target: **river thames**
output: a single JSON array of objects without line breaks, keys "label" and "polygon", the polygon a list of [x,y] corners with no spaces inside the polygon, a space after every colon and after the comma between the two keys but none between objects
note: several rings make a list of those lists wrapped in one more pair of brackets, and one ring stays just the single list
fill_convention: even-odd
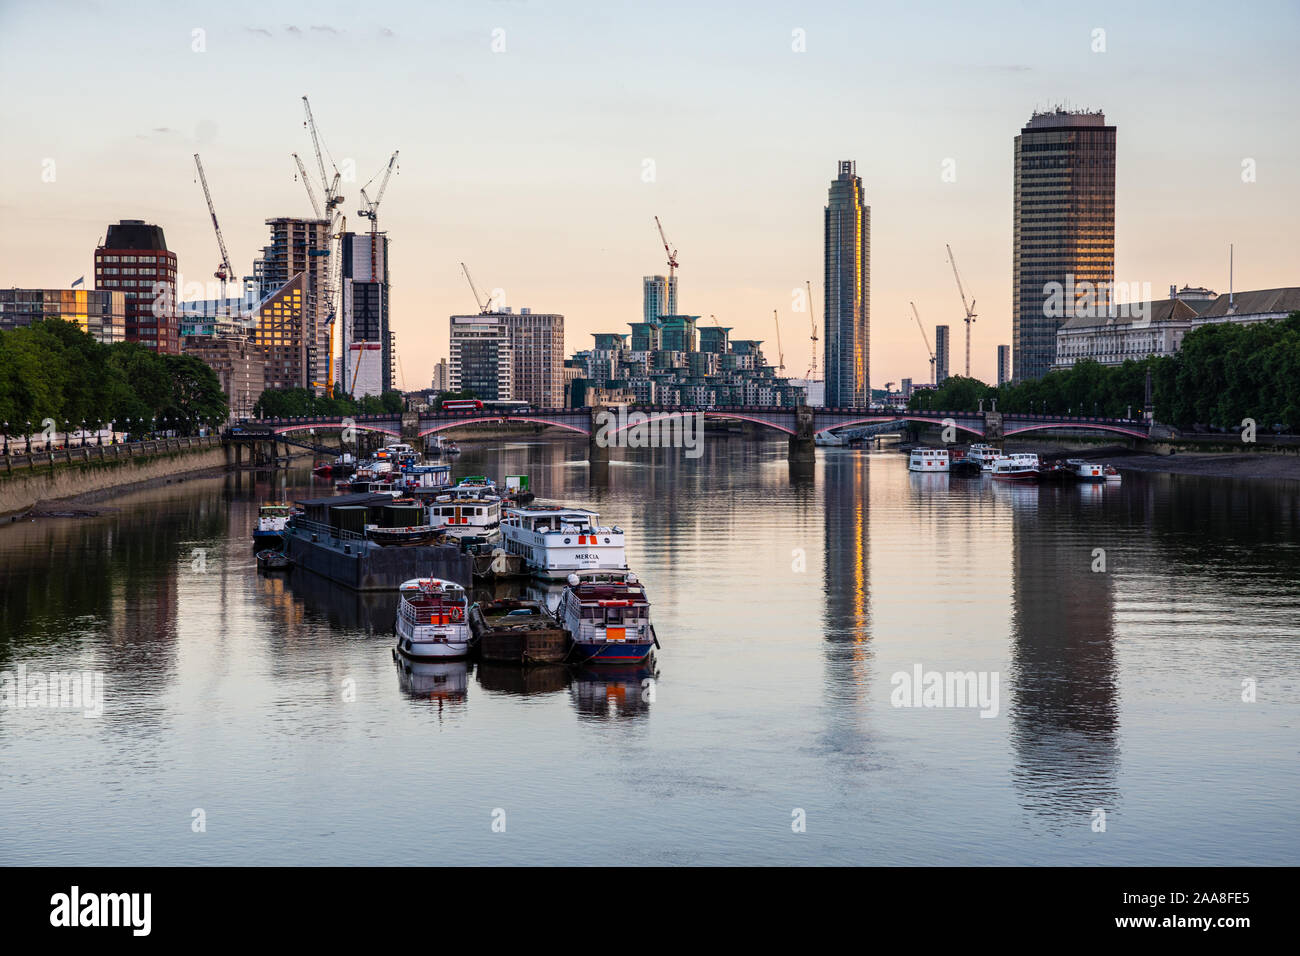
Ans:
[{"label": "river thames", "polygon": [[[671,449],[616,452],[607,467],[588,465],[583,444],[547,441],[467,446],[452,475],[528,473],[539,499],[589,506],[628,533],[628,562],[645,582],[662,650],[647,668],[530,670],[452,662],[405,671],[391,658],[395,595],[355,595],[304,571],[259,575],[250,540],[259,502],[331,493],[305,469],[189,479],[103,501],[99,517],[39,519],[0,526],[0,672],[102,672],[103,715],[8,704],[0,710],[0,859],[5,864],[640,864],[644,863],[1053,864],[1300,864],[1300,810],[1300,485],[1128,473],[1122,485],[1005,486],[989,479],[909,474],[903,454],[822,448],[811,474],[791,470],[783,443],[709,438],[698,460]],[[975,672],[992,693],[985,706],[895,706],[906,677],[929,672]]]}]

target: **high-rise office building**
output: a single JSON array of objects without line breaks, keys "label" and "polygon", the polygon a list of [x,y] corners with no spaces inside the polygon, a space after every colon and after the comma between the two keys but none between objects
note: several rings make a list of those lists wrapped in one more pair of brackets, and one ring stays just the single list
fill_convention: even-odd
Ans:
[{"label": "high-rise office building", "polygon": [[1082,309],[1105,309],[1114,275],[1115,159],[1116,127],[1106,125],[1103,112],[1053,110],[1035,113],[1014,141],[1013,273],[1013,380],[1037,379],[1051,369],[1056,357],[1056,331]]},{"label": "high-rise office building", "polygon": [[340,368],[339,380],[345,390],[357,398],[367,395],[379,395],[393,388],[389,315],[390,290],[387,254],[388,241],[385,233],[359,234],[348,232],[341,236],[342,321],[336,326],[336,337],[341,339]]},{"label": "high-rise office building", "polygon": [[253,345],[264,350],[266,355],[264,377],[265,389],[310,388],[312,379],[309,358],[309,342],[307,334],[306,309],[309,298],[306,272],[299,272],[292,279],[262,301],[254,315],[250,338]]},{"label": "high-rise office building", "polygon": [[660,275],[643,277],[643,322],[657,324],[662,316],[677,314],[677,287],[678,281],[675,275],[671,278]]},{"label": "high-rise office building", "polygon": [[104,243],[95,250],[95,290],[123,292],[125,299],[125,332],[127,341],[136,342],[161,353],[176,354],[180,352],[177,282],[177,257],[167,249],[163,228],[140,220],[125,219],[109,226]]},{"label": "high-rise office building", "polygon": [[450,389],[455,392],[469,391],[480,400],[502,401],[514,399],[512,387],[514,366],[509,330],[506,323],[507,315],[498,311],[471,315],[454,315],[450,317]]},{"label": "high-rise office building", "polygon": [[509,397],[514,400],[527,401],[535,407],[555,408],[564,406],[564,316],[559,314],[534,313],[525,307],[517,314],[507,310],[499,317],[505,320],[513,356],[512,393]]},{"label": "high-rise office building", "polygon": [[326,383],[330,361],[330,305],[326,296],[330,254],[330,223],[324,220],[281,217],[265,221],[271,230],[271,244],[263,248],[262,255],[254,264],[254,277],[260,284],[260,296],[267,296],[282,289],[299,274],[303,274],[302,333],[306,374],[301,387],[312,388],[314,383]]},{"label": "high-rise office building", "polygon": [[124,292],[78,289],[0,289],[0,329],[9,330],[30,325],[34,322],[50,318],[59,318],[74,324],[103,344],[125,341],[126,301]]},{"label": "high-rise office building", "polygon": [[935,386],[940,385],[949,377],[950,359],[950,327],[946,325],[936,325],[935,334]]},{"label": "high-rise office building", "polygon": [[1012,370],[1011,355],[1011,345],[999,345],[997,348],[997,385],[1000,386],[1007,384],[1011,379]]},{"label": "high-rise office building", "polygon": [[837,178],[832,182],[824,215],[824,243],[825,401],[828,406],[864,406],[869,404],[870,254],[870,207],[865,203],[862,184],[853,161],[841,161]]}]

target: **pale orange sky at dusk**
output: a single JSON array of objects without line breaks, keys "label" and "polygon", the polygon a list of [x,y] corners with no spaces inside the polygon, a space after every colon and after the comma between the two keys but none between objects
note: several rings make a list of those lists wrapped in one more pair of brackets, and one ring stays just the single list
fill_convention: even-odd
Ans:
[{"label": "pale orange sky at dusk", "polygon": [[[1249,19],[1213,6],[1159,5],[1135,14],[1122,4],[1098,4],[1079,14],[1035,13],[1008,3],[999,18],[961,8],[759,3],[703,12],[686,5],[608,5],[586,14],[564,4],[309,5],[267,13],[264,5],[131,4],[133,29],[120,31],[122,5],[71,3],[52,51],[48,4],[6,4],[0,11],[0,136],[0,286],[63,287],[92,271],[92,252],[110,222],[135,217],[163,226],[185,281],[211,282],[219,256],[191,155],[201,152],[233,263],[242,276],[268,238],[267,217],[311,215],[289,153],[312,160],[299,97],[307,94],[334,160],[354,159],[359,181],[344,185],[349,228],[362,228],[357,191],[400,148],[402,160],[379,215],[392,243],[392,314],[404,388],[428,386],[434,361],[448,354],[448,315],[475,309],[458,263],[465,260],[481,289],[503,288],[507,305],[566,315],[566,354],[590,346],[592,331],[623,331],[641,316],[641,276],[667,271],[653,217],[659,215],[680,257],[680,311],[717,318],[776,357],[772,309],[780,309],[787,374],[801,375],[809,364],[808,316],[791,312],[792,293],[811,278],[821,325],[822,210],[838,159],[855,159],[871,208],[871,384],[928,378],[928,360],[907,303],[914,298],[932,342],[935,323],[952,325],[952,372],[962,371],[961,305],[943,245],[950,242],[979,315],[973,335],[973,375],[994,381],[996,345],[1010,342],[1012,140],[1035,108],[1059,103],[1103,109],[1117,131],[1116,278],[1164,298],[1172,282],[1228,289],[1228,242],[1236,243],[1236,289],[1300,285],[1298,126],[1293,104],[1300,73],[1292,47],[1300,21],[1294,4],[1261,5]],[[940,175],[951,158],[956,182]]]}]

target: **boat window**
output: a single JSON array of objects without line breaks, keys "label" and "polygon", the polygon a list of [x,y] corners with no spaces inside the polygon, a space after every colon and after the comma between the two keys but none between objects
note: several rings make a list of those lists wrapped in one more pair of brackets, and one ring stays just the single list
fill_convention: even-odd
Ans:
[{"label": "boat window", "polygon": [[582,620],[600,620],[602,617],[602,609],[598,607],[582,607]]}]

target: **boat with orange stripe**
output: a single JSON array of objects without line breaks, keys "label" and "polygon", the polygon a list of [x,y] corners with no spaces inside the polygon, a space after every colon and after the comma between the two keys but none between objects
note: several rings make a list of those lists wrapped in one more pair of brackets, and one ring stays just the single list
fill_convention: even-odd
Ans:
[{"label": "boat with orange stripe", "polygon": [[627,571],[624,533],[620,527],[600,525],[599,513],[586,509],[566,506],[534,505],[506,507],[501,525],[503,542],[507,553],[521,555],[529,569],[540,578],[564,581],[571,572],[594,570]]}]

